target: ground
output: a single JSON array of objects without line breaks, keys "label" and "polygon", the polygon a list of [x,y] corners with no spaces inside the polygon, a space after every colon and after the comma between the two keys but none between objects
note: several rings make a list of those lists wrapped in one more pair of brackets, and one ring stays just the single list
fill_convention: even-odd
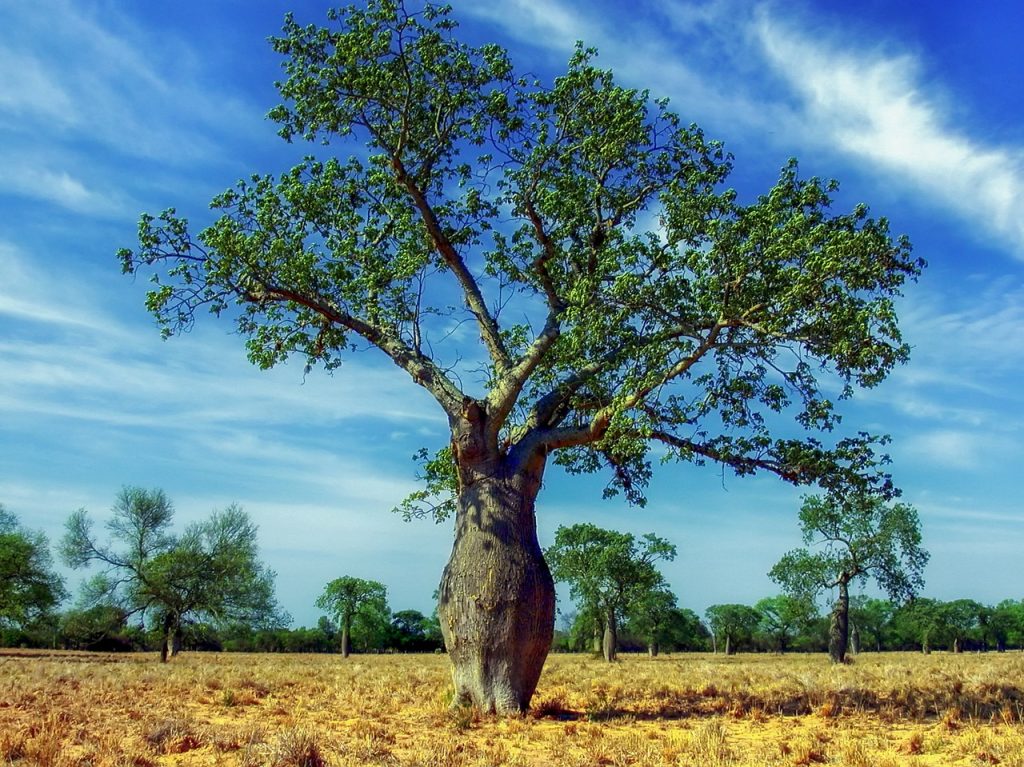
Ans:
[{"label": "ground", "polygon": [[339,656],[185,653],[169,665],[160,665],[153,654],[124,655],[0,650],[0,764],[48,767],[214,767],[388,765],[416,767],[516,767],[609,765],[723,767],[827,764],[872,767],[998,765],[1024,767],[1024,654],[860,654],[850,666],[832,667],[823,655],[668,655],[655,659],[627,656],[611,665],[581,654],[550,656],[529,715],[507,719],[481,718],[466,710],[451,710],[448,662],[442,655]]}]

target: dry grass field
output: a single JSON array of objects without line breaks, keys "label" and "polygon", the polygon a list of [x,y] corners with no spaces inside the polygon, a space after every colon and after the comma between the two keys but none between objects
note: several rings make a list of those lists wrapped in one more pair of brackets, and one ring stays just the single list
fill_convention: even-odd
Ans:
[{"label": "dry grass field", "polygon": [[950,655],[864,654],[851,666],[832,668],[823,656],[677,655],[653,659],[627,656],[611,666],[585,656],[551,656],[529,715],[510,719],[479,718],[469,711],[450,711],[447,660],[442,656],[308,656],[187,653],[165,667],[152,656],[0,651],[0,764],[49,767],[156,766],[319,767],[323,765],[403,765],[423,767],[636,765],[641,766],[848,765],[855,767],[982,765],[1024,766],[1024,654]]}]

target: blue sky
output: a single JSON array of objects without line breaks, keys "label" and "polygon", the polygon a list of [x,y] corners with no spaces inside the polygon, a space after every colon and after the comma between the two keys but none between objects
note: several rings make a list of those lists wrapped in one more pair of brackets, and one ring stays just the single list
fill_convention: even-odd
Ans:
[{"label": "blue sky", "polygon": [[[0,271],[0,504],[55,541],[69,512],[83,506],[103,520],[121,484],[163,488],[174,501],[181,525],[238,501],[259,524],[263,556],[278,573],[278,595],[298,625],[316,622],[315,598],[330,579],[346,573],[385,582],[394,608],[431,609],[430,598],[452,544],[450,526],[404,522],[387,511],[414,487],[413,452],[445,441],[444,418],[428,397],[372,352],[355,356],[333,377],[292,364],[264,373],[250,366],[229,325],[210,318],[182,337],[163,342],[142,305],[147,284],[120,275],[115,249],[133,245],[138,215],[171,206],[201,224],[210,198],[252,172],[279,172],[298,162],[306,148],[284,144],[264,115],[275,103],[279,60],[266,43],[290,8],[301,22],[323,22],[327,5],[319,2],[74,1],[0,2]],[[803,174],[841,179],[840,206],[864,201],[909,237],[930,266],[898,307],[913,359],[878,389],[859,394],[846,409],[845,426],[891,433],[894,478],[920,512],[930,562],[925,593],[938,598],[1023,598],[1024,509],[1019,484],[1024,452],[1024,120],[1024,13],[1016,2],[863,3],[635,2],[560,0],[479,3],[457,0],[454,11],[472,42],[501,42],[521,68],[547,79],[559,73],[577,38],[595,46],[622,82],[671,98],[674,110],[723,141],[736,157],[732,184],[748,197],[766,191],[789,156],[799,157]],[[646,510],[601,500],[602,478],[567,478],[552,469],[538,503],[541,543],[549,544],[558,525],[584,520],[637,533],[654,531],[678,544],[679,557],[663,569],[683,605],[700,611],[716,602],[752,602],[777,590],[764,574],[784,551],[798,544],[799,492],[770,477],[738,479],[716,468],[667,467],[655,477]]]}]

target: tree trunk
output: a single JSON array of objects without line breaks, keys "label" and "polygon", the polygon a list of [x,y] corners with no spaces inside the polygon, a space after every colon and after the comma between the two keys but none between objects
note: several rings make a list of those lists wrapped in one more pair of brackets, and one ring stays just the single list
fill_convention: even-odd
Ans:
[{"label": "tree trunk", "polygon": [[963,649],[962,641],[960,637],[955,637],[953,643],[953,652],[957,654],[962,653]]},{"label": "tree trunk", "polygon": [[830,660],[834,663],[845,663],[849,636],[849,605],[848,582],[841,580],[839,584],[839,596],[833,609],[830,622],[829,641],[829,652]]},{"label": "tree trunk", "polygon": [[648,648],[649,657],[654,658],[658,656],[660,651],[659,644],[656,639],[652,639],[649,643]]},{"label": "tree trunk", "polygon": [[856,623],[851,621],[850,630],[850,650],[852,654],[856,655],[860,653],[860,633]]},{"label": "tree trunk", "polygon": [[726,656],[732,655],[734,652],[731,642],[731,634],[727,633],[725,636],[725,646],[724,651]]},{"label": "tree trunk", "polygon": [[460,484],[453,549],[441,581],[438,613],[446,647],[453,666],[454,705],[471,705],[485,713],[517,713],[527,710],[553,639],[555,612],[554,584],[537,539],[534,505],[544,467],[543,455],[517,462],[482,448],[480,433],[452,438]]},{"label": "tree trunk", "polygon": [[606,615],[602,648],[603,656],[606,662],[612,662],[616,660],[617,654],[617,618],[614,609],[609,609]]},{"label": "tree trunk", "polygon": [[342,658],[346,660],[349,656],[351,651],[350,624],[351,620],[347,615],[342,621],[341,644],[341,650]]},{"label": "tree trunk", "polygon": [[162,628],[162,634],[160,654],[161,663],[167,663],[169,654],[172,658],[177,655],[180,645],[178,626],[178,622],[172,616],[168,615],[163,619]]}]

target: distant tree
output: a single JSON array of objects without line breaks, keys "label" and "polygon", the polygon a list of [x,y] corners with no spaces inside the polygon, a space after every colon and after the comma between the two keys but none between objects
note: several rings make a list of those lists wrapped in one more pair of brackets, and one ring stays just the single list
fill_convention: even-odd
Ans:
[{"label": "distant tree", "polygon": [[628,607],[629,629],[646,640],[650,657],[657,657],[662,644],[669,639],[673,612],[676,608],[676,597],[666,586],[659,586],[651,589],[634,600]]},{"label": "distant tree", "polygon": [[451,559],[442,577],[441,624],[454,668],[456,698],[488,711],[521,712],[529,704],[551,643],[556,595],[536,536],[535,501],[551,462],[575,472],[609,471],[611,490],[639,503],[657,450],[667,459],[721,463],[743,475],[766,470],[794,483],[887,484],[871,454],[878,440],[863,434],[816,440],[839,422],[827,389],[874,386],[907,357],[893,302],[924,265],[862,204],[847,213],[832,211],[833,182],[801,178],[793,161],[767,193],[745,202],[726,184],[733,164],[726,151],[641,90],[623,88],[582,44],[551,84],[519,72],[499,45],[467,45],[445,6],[384,0],[332,11],[323,27],[287,18],[283,35],[271,42],[284,59],[280,104],[269,112],[284,138],[334,145],[334,157],[310,158],[280,176],[254,175],[213,200],[220,217],[197,235],[173,209],[141,218],[138,247],[118,252],[125,272],[157,271],[147,303],[167,335],[188,329],[205,310],[235,321],[253,362],[266,369],[293,355],[333,370],[358,347],[375,347],[437,401],[452,431],[434,465],[439,470],[417,510],[457,516]]},{"label": "distant tree", "polygon": [[787,594],[760,599],[753,607],[760,615],[758,629],[767,639],[772,649],[779,653],[784,653],[789,647],[792,640],[818,617],[818,610],[812,599],[805,596],[799,597]]},{"label": "distant tree", "polygon": [[277,625],[287,620],[274,600],[274,574],[258,559],[257,528],[241,508],[234,505],[213,513],[208,520],[192,524],[179,536],[172,535],[173,506],[162,491],[125,486],[118,495],[106,527],[110,542],[102,542],[93,535],[92,522],[84,508],[70,516],[60,550],[67,565],[78,568],[98,563],[103,570],[86,584],[83,599],[86,604],[114,603],[128,616],[139,613],[160,632],[160,658],[164,662],[178,651],[180,633],[185,621],[204,621],[220,625],[241,622],[257,625]]},{"label": "distant tree", "polygon": [[663,644],[673,651],[705,651],[710,648],[710,642],[711,634],[697,614],[690,609],[675,607],[668,614],[664,622],[664,633],[666,638]]},{"label": "distant tree", "polygon": [[20,526],[15,515],[9,512],[0,503],[0,629],[7,627],[25,628],[49,615],[66,596],[62,579],[54,572],[47,538],[42,533],[29,531]]},{"label": "distant tree", "polygon": [[814,496],[805,498],[799,516],[804,544],[817,548],[813,552],[806,547],[786,553],[768,575],[795,596],[813,597],[823,589],[838,588],[838,597],[833,607],[830,631],[829,654],[832,661],[838,663],[845,660],[849,639],[849,584],[872,577],[894,600],[909,600],[923,585],[923,570],[930,556],[921,546],[920,525],[916,511],[908,504],[888,504],[881,496],[858,493],[845,498]]},{"label": "distant tree", "polygon": [[850,598],[850,611],[851,637],[853,630],[856,626],[862,641],[869,640],[874,651],[882,651],[885,640],[885,634],[893,619],[895,607],[891,601],[883,599],[871,598],[864,595],[855,595]]},{"label": "distant tree", "polygon": [[760,622],[762,616],[754,608],[741,604],[720,604],[710,606],[705,613],[712,634],[714,645],[714,651],[718,653],[720,645],[727,656],[736,652],[739,645],[750,641]]},{"label": "distant tree", "polygon": [[583,610],[596,609],[603,621],[604,636],[602,649],[605,660],[614,661],[617,650],[619,621],[631,607],[654,591],[663,587],[663,578],[653,563],[661,559],[672,560],[677,552],[675,546],[652,534],[646,534],[639,541],[631,534],[607,530],[588,523],[581,523],[569,527],[561,526],[556,530],[554,545],[545,552],[554,578],[569,584],[572,597],[581,603]]},{"label": "distant tree", "polygon": [[950,642],[950,650],[955,653],[961,653],[968,641],[981,642],[981,620],[986,608],[978,602],[968,599],[959,599],[943,603],[940,611],[941,619]]},{"label": "distant tree", "polygon": [[918,597],[896,609],[893,619],[893,629],[899,644],[904,647],[917,647],[927,655],[934,647],[943,645],[947,638],[943,602],[934,599]]},{"label": "distant tree", "polygon": [[337,621],[341,631],[341,650],[343,658],[348,658],[352,649],[351,641],[352,629],[359,616],[363,615],[366,622],[372,624],[378,615],[387,609],[386,587],[379,582],[344,576],[329,582],[316,602],[316,606],[330,613]]},{"label": "distant tree", "polygon": [[128,616],[120,606],[108,603],[95,605],[85,608],[67,610],[62,614],[60,624],[60,633],[62,645],[67,649],[107,651],[125,651],[134,649],[141,644],[143,637],[141,631],[132,632],[128,630]]},{"label": "distant tree", "polygon": [[989,610],[985,626],[987,640],[1000,652],[1005,651],[1009,646],[1024,647],[1024,601],[1008,600],[1002,601]]}]

